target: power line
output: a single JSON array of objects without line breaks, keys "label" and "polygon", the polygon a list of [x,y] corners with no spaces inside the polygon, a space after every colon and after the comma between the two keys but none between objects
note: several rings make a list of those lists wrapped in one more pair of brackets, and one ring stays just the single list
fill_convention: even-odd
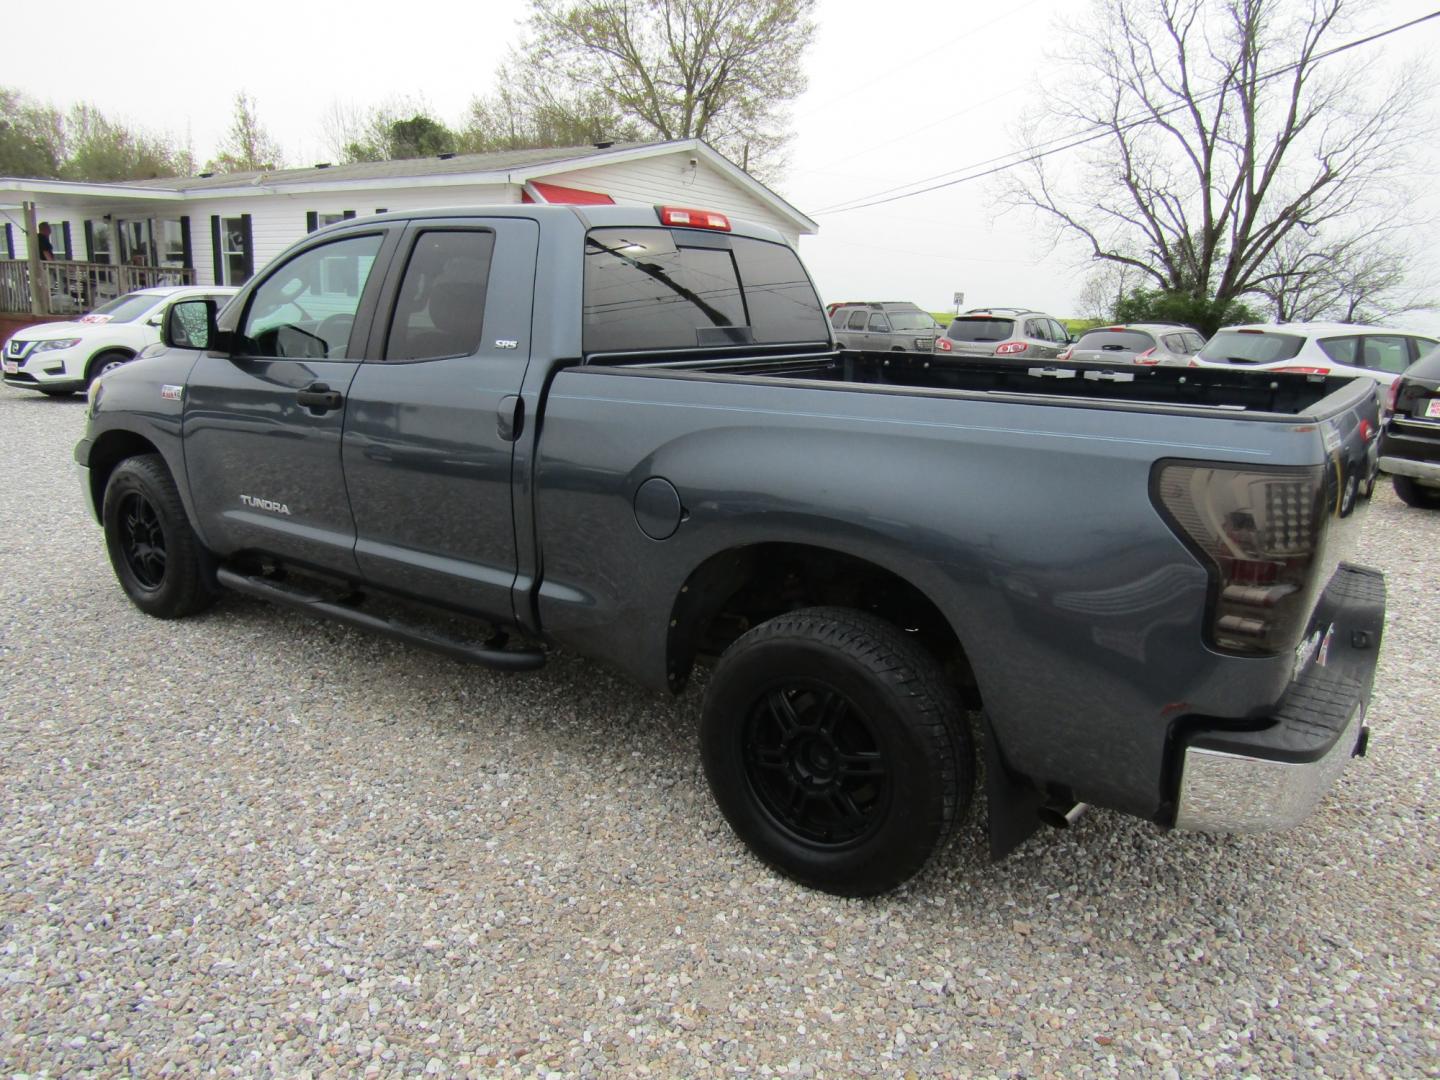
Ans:
[{"label": "power line", "polygon": [[[1095,125],[1088,134],[1063,136],[929,177],[848,200],[814,212],[815,216],[844,213],[906,199],[988,176],[1080,146],[1147,123],[1156,118],[1187,109],[1193,104],[1218,96],[1225,88],[1219,87],[1161,110],[1111,125]],[[1256,77],[1255,82],[1264,82],[1352,49],[1366,45],[1440,17],[1439,9],[1407,22],[1316,54],[1308,60],[1295,62]],[[959,171],[967,174],[914,190],[904,190],[952,175]],[[1002,162],[990,168],[982,168],[994,162]]]}]

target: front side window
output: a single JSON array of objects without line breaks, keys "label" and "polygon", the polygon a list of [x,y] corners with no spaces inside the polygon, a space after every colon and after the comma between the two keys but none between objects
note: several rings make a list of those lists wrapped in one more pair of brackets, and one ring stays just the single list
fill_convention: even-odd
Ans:
[{"label": "front side window", "polygon": [[860,331],[864,331],[867,324],[868,316],[864,310],[858,310],[851,313],[848,325],[848,329]]},{"label": "front side window", "polygon": [[487,285],[495,236],[489,230],[438,230],[422,232],[414,245],[399,292],[384,355],[385,360],[415,360],[470,355],[477,352],[482,336]]},{"label": "front side window", "polygon": [[362,293],[383,238],[377,234],[336,241],[305,251],[275,270],[253,293],[241,332],[240,352],[250,356],[318,359],[344,357]]},{"label": "front side window", "polygon": [[[827,338],[823,309],[793,250],[784,245],[742,237],[653,228],[608,228],[592,230],[586,239],[585,260],[584,348],[588,352],[615,352],[781,342],[823,342]],[[868,313],[859,311],[859,329],[863,329]]]},{"label": "front side window", "polygon": [[870,332],[887,333],[891,330],[889,322],[885,316],[877,313],[870,318],[868,328]]}]

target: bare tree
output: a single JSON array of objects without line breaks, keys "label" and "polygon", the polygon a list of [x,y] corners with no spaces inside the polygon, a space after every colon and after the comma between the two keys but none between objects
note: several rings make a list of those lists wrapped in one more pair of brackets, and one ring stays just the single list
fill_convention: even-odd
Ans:
[{"label": "bare tree", "polygon": [[1039,129],[1104,133],[1058,171],[1050,157],[1035,156],[1006,191],[1013,203],[1036,210],[1058,238],[1078,238],[1095,258],[1131,267],[1156,291],[1190,296],[1221,310],[1241,296],[1262,291],[1288,239],[1299,233],[1342,235],[1337,223],[1374,214],[1391,197],[1418,132],[1419,81],[1412,66],[1390,87],[1375,87],[1374,73],[1326,56],[1343,30],[1351,0],[1097,0],[1088,24],[1102,29],[1075,53],[1074,66],[1047,95]]},{"label": "bare tree", "polygon": [[249,94],[242,90],[236,94],[232,124],[219,146],[216,158],[207,164],[207,168],[221,172],[236,172],[277,169],[283,166],[283,155],[278,144],[259,121],[254,100]]},{"label": "bare tree", "polygon": [[519,87],[531,112],[577,100],[592,102],[603,94],[621,119],[632,120],[645,133],[661,139],[703,138],[749,170],[763,172],[779,169],[788,135],[784,107],[806,87],[801,60],[814,34],[813,0],[533,0],[528,37],[514,60],[516,68],[534,73]]},{"label": "bare tree", "polygon": [[1116,307],[1126,295],[1141,284],[1142,273],[1130,264],[1111,261],[1096,261],[1092,265],[1078,296],[1078,315],[1081,319],[1100,321],[1114,319]]},{"label": "bare tree", "polygon": [[1305,232],[1292,234],[1276,247],[1257,281],[1256,291],[1268,300],[1278,321],[1302,321],[1379,322],[1404,313],[1436,306],[1434,282],[1419,268],[1422,252],[1407,230],[1390,225],[1378,224],[1333,241]]},{"label": "bare tree", "polygon": [[606,94],[595,91],[567,91],[549,86],[536,71],[513,61],[502,68],[497,89],[487,96],[473,98],[465,124],[457,135],[460,147],[469,152],[576,146],[606,140],[637,141],[645,137],[642,127],[633,120],[624,118]]}]

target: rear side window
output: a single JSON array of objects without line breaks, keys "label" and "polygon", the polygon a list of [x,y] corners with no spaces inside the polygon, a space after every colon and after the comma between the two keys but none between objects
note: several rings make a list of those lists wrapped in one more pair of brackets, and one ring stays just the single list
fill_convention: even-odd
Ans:
[{"label": "rear side window", "polygon": [[1259,364],[1292,359],[1306,342],[1302,336],[1264,331],[1236,331],[1220,330],[1206,345],[1200,354],[1201,358],[1209,361],[1251,363]]},{"label": "rear side window", "polygon": [[1317,342],[1327,357],[1334,362],[1352,366],[1357,364],[1359,338],[1354,336],[1325,339]]},{"label": "rear side window", "polygon": [[1102,331],[1086,333],[1082,336],[1075,347],[1080,350],[1094,350],[1116,352],[1131,352],[1138,353],[1154,347],[1154,341],[1149,334],[1137,331]]},{"label": "rear side window", "polygon": [[786,342],[824,342],[828,337],[822,307],[794,252],[786,246],[748,238],[651,228],[591,230],[586,239],[584,293],[584,348],[586,352],[621,352],[734,344]]},{"label": "rear side window", "polygon": [[1364,339],[1363,353],[1364,365],[1367,369],[1383,371],[1394,374],[1403,373],[1410,364],[1409,340],[1403,336],[1387,335],[1366,335]]},{"label": "rear side window", "polygon": [[1013,320],[988,318],[959,317],[953,320],[945,335],[954,340],[988,342],[1000,342],[1010,338],[1014,324]]},{"label": "rear side window", "polygon": [[420,233],[411,254],[399,292],[384,355],[385,360],[416,360],[471,355],[478,350],[483,327],[486,292],[495,236],[490,230],[430,230]]}]

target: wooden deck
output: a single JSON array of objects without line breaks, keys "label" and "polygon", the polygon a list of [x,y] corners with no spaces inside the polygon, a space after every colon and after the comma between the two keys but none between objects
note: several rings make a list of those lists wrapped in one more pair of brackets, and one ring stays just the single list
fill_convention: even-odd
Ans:
[{"label": "wooden deck", "polygon": [[[79,315],[121,295],[143,287],[195,285],[195,271],[191,268],[175,266],[141,266],[72,261],[45,261],[40,264],[47,285],[40,297],[42,309],[39,314],[62,315]],[[34,311],[28,264],[26,260],[0,260],[0,312],[29,314]]]}]

